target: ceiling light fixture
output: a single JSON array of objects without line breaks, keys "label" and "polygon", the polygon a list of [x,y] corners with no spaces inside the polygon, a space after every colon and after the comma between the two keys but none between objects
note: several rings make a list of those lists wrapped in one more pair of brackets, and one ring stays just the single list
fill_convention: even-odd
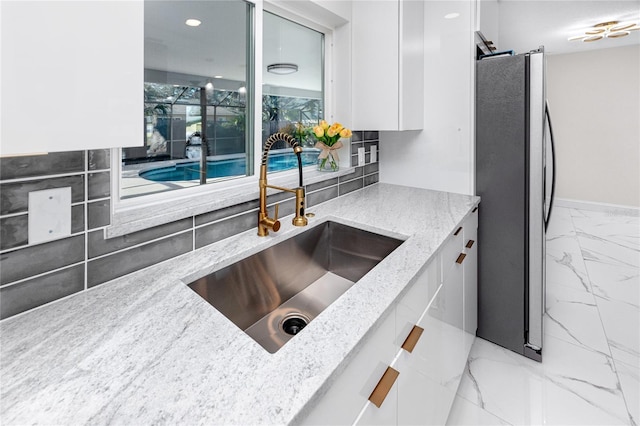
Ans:
[{"label": "ceiling light fixture", "polygon": [[200,20],[193,18],[189,18],[191,19],[187,19],[185,22],[186,25],[192,27],[196,27],[200,26],[202,22]]},{"label": "ceiling light fixture", "polygon": [[616,38],[621,38],[629,35],[631,31],[640,30],[640,25],[635,22],[620,23],[619,21],[610,21],[597,24],[590,28],[586,29],[582,35],[573,36],[568,38],[568,41],[575,41],[592,42],[607,38],[615,39]]},{"label": "ceiling light fixture", "polygon": [[460,14],[456,12],[454,12],[452,13],[447,14],[443,17],[446,19],[452,19],[456,18],[460,16]]},{"label": "ceiling light fixture", "polygon": [[267,66],[267,71],[276,74],[282,75],[294,73],[298,71],[298,65],[291,63],[275,63]]}]

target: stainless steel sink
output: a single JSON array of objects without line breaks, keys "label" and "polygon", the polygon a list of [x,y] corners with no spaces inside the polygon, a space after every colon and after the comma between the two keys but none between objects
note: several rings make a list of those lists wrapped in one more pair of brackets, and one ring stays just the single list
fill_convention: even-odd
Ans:
[{"label": "stainless steel sink", "polygon": [[313,319],[404,241],[365,231],[335,222],[326,222],[231,265],[193,282],[187,285],[272,354],[279,349]]}]

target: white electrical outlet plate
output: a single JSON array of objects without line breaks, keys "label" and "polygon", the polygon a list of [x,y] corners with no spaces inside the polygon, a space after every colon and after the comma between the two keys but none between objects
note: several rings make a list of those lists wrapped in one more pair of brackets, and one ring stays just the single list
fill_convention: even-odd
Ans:
[{"label": "white electrical outlet plate", "polygon": [[370,148],[370,161],[371,163],[375,163],[377,160],[377,147],[376,145],[372,145]]},{"label": "white electrical outlet plate", "polygon": [[28,209],[28,234],[29,244],[36,244],[68,236],[71,234],[71,187],[60,188],[29,192]]},{"label": "white electrical outlet plate", "polygon": [[358,166],[363,166],[365,163],[365,148],[363,147],[359,148],[358,149]]}]

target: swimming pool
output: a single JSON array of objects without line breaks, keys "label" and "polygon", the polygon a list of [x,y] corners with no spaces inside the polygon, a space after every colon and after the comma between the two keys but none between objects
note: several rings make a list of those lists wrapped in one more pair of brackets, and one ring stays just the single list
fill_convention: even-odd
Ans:
[{"label": "swimming pool", "polygon": [[[145,179],[156,182],[179,181],[191,181],[200,179],[200,164],[196,161],[190,162],[178,163],[168,166],[164,166],[139,172],[139,176]],[[221,159],[211,160],[207,161],[207,178],[216,178],[246,175],[246,161],[244,157],[241,158]],[[292,152],[284,152],[280,153],[274,152],[269,155],[267,167],[268,171],[279,171],[297,168],[297,160],[296,155]],[[316,164],[319,151],[313,150],[301,152],[301,158],[303,166]]]}]

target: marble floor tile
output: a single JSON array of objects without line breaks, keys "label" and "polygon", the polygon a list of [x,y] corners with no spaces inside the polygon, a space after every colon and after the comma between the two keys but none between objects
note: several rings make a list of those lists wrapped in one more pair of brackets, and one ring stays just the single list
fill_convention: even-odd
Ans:
[{"label": "marble floor tile", "polygon": [[636,217],[609,215],[611,216],[574,217],[573,219],[576,235],[584,255],[585,260],[590,260],[628,267],[640,267],[640,218]]},{"label": "marble floor tile", "polygon": [[613,265],[596,261],[587,260],[585,262],[589,279],[592,287],[593,294],[603,298],[628,303],[640,308],[640,268],[631,268]]},{"label": "marble floor tile", "polygon": [[630,303],[611,299],[606,299],[599,296],[595,296],[596,301],[613,358],[629,365],[640,365],[640,308]]},{"label": "marble floor tile", "polygon": [[447,418],[446,426],[478,426],[501,425],[509,425],[511,424],[497,417],[469,401],[456,395],[448,420]]},{"label": "marble floor tile", "polygon": [[602,425],[629,424],[629,418],[611,358],[552,337],[547,337],[543,354],[544,362],[538,363],[478,338],[469,357],[467,369],[457,394],[510,424],[536,425],[541,424],[563,425],[574,424],[579,425],[593,424]]},{"label": "marble floor tile", "polygon": [[633,425],[640,425],[640,366],[631,366],[619,361],[614,361],[626,403],[629,414]]},{"label": "marble floor tile", "polygon": [[583,260],[580,254],[570,251],[550,251],[548,248],[546,256],[546,277],[547,287],[555,285],[561,285],[588,292],[592,291],[591,285],[587,275]]},{"label": "marble floor tile", "polygon": [[569,208],[555,207],[554,206],[546,233],[547,241],[552,240],[560,236],[575,236],[575,232],[572,220],[571,211]]},{"label": "marble floor tile", "polygon": [[572,218],[576,233],[582,233],[601,240],[605,240],[627,248],[636,249],[640,246],[640,217],[625,216],[609,214],[604,212],[586,212],[574,210],[572,213]]},{"label": "marble floor tile", "polygon": [[611,356],[607,339],[605,335],[597,306],[592,294],[587,292],[560,285],[548,285],[546,295],[546,313],[544,317],[544,330],[545,336],[552,336],[600,353],[607,356]]}]

